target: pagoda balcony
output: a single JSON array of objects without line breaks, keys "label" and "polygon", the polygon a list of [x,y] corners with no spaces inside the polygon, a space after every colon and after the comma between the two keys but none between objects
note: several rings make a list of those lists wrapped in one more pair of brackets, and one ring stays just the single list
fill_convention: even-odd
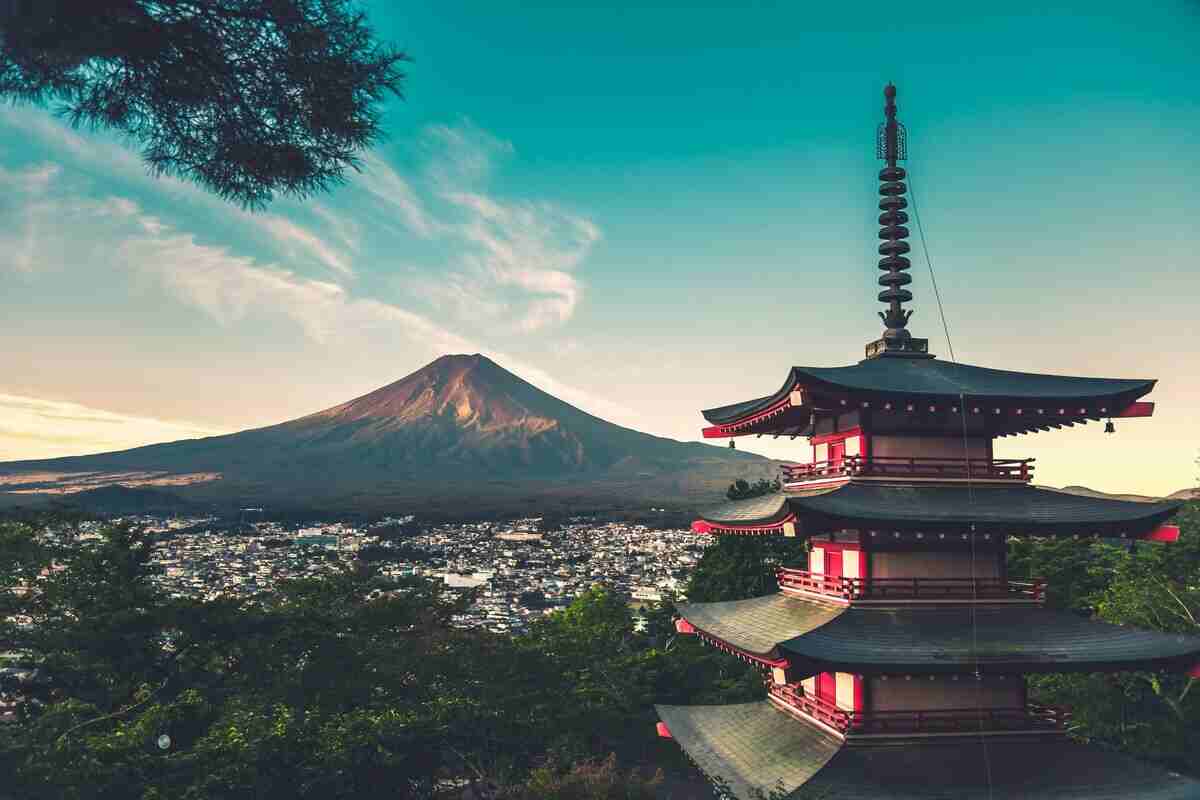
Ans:
[{"label": "pagoda balcony", "polygon": [[903,577],[885,578],[858,578],[835,576],[787,567],[777,570],[777,582],[784,592],[800,592],[820,595],[843,602],[937,602],[941,601],[964,602],[969,601],[992,602],[1044,602],[1046,585],[1042,580],[1023,582],[992,578]]},{"label": "pagoda balcony", "polygon": [[839,459],[802,464],[789,464],[781,467],[782,483],[790,484],[840,477],[901,478],[1029,482],[1033,474],[1033,458],[1019,459],[1005,459],[917,457],[883,457],[845,456]]},{"label": "pagoda balcony", "polygon": [[849,711],[841,708],[830,701],[807,694],[794,684],[768,684],[768,692],[774,701],[832,730],[846,739],[898,736],[906,737],[966,734],[1065,733],[1071,715],[1064,709],[1030,703],[1023,707],[1002,707]]}]

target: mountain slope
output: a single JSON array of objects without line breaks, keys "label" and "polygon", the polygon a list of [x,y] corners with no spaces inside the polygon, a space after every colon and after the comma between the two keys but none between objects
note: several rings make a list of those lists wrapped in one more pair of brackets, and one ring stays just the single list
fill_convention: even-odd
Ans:
[{"label": "mountain slope", "polygon": [[606,422],[545,393],[479,354],[444,356],[398,381],[343,404],[288,422],[233,434],[149,446],[105,454],[0,465],[9,486],[15,486],[13,474],[42,472],[43,483],[62,483],[53,475],[88,473],[188,475],[220,475],[220,480],[174,481],[173,490],[212,496],[222,495],[286,497],[301,492],[371,499],[384,495],[468,495],[483,483],[502,493],[499,483],[513,483],[512,489],[527,493],[534,487],[588,493],[590,486],[607,486],[603,493],[639,487],[638,495],[668,497],[673,491],[691,494],[698,484],[709,490],[740,476],[764,476],[774,471],[768,460],[724,448],[656,437]]}]

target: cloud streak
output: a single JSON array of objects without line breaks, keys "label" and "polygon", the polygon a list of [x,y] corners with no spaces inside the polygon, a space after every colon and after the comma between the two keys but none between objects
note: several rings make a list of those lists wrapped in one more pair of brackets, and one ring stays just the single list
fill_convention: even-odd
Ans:
[{"label": "cloud streak", "polygon": [[419,238],[440,241],[449,252],[445,266],[432,277],[426,274],[407,280],[407,287],[438,307],[451,311],[465,322],[507,325],[508,330],[530,333],[570,321],[585,291],[575,271],[602,236],[596,223],[551,203],[504,199],[487,191],[487,183],[498,162],[513,155],[513,146],[467,123],[455,126],[432,125],[422,135],[422,149],[426,162],[417,183],[406,179],[375,155],[363,159],[366,169],[358,181],[361,187],[396,211],[402,223]]},{"label": "cloud streak", "polygon": [[124,414],[93,408],[77,403],[0,393],[0,461],[45,458],[113,451],[158,442],[209,436],[226,432],[190,423]]},{"label": "cloud streak", "polygon": [[[248,320],[279,321],[295,326],[307,341],[336,353],[374,353],[387,363],[402,346],[407,361],[449,353],[483,353],[554,395],[593,413],[628,425],[637,419],[630,410],[559,382],[545,372],[434,321],[453,303],[461,320],[474,319],[491,334],[498,330],[531,331],[568,321],[580,301],[583,288],[573,273],[600,235],[593,222],[549,204],[509,200],[490,193],[485,185],[497,159],[511,154],[512,147],[468,126],[432,128],[423,140],[428,163],[411,182],[379,158],[370,156],[359,186],[396,213],[403,226],[420,239],[443,247],[447,261],[433,269],[426,263],[422,297],[434,298],[436,318],[367,294],[354,267],[364,232],[358,221],[317,203],[303,210],[334,236],[326,239],[293,220],[286,204],[276,213],[247,215],[176,179],[148,177],[137,156],[103,139],[93,142],[43,116],[25,114],[22,124],[51,142],[65,162],[0,170],[0,245],[17,271],[30,273],[25,280],[54,280],[50,274],[103,265],[136,290],[157,292],[228,327]],[[29,458],[109,450],[212,432],[192,425],[87,411],[86,406],[64,405],[60,414],[46,411],[58,401],[24,400],[48,404],[33,416],[16,410],[17,395],[7,395],[9,406],[0,411],[2,458]],[[320,276],[307,275],[290,262],[256,258],[194,234],[180,221],[171,203],[149,214],[139,202],[112,192],[151,187],[267,234],[283,253],[310,258],[324,269]],[[105,181],[106,194],[88,196],[97,186],[87,171],[69,167],[73,159],[90,159],[92,168],[108,168],[114,179]],[[118,429],[146,434],[101,435]]]}]

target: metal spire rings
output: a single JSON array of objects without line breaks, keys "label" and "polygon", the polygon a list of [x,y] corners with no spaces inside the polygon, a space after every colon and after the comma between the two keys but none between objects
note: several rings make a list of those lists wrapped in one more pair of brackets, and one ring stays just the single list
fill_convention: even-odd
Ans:
[{"label": "metal spire rings", "polygon": [[877,281],[886,288],[878,294],[878,300],[889,304],[888,311],[879,313],[886,327],[884,340],[910,339],[910,334],[905,328],[912,311],[902,309],[902,303],[912,300],[912,293],[903,288],[913,280],[907,272],[911,264],[904,254],[909,252],[910,247],[906,240],[910,232],[904,225],[908,220],[905,182],[906,171],[895,163],[906,156],[906,139],[903,126],[896,121],[895,88],[890,82],[884,91],[886,122],[880,125],[877,138],[877,156],[888,164],[879,174],[881,199],[878,206],[882,212],[879,218],[881,243],[877,249],[880,255],[879,268],[886,271]]}]

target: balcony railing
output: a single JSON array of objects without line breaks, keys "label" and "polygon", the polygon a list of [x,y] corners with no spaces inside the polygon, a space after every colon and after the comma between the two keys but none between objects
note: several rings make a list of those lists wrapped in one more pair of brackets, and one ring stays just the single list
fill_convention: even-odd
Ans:
[{"label": "balcony railing", "polygon": [[826,700],[806,694],[797,686],[771,684],[768,691],[781,702],[846,735],[932,734],[1025,731],[1034,732],[1062,732],[1071,718],[1064,709],[1033,704],[1021,707],[965,708],[879,711],[847,711]]},{"label": "balcony railing", "polygon": [[1032,477],[1034,459],[964,459],[929,457],[882,457],[846,456],[839,459],[821,461],[808,464],[787,464],[780,469],[784,484],[824,478],[865,476],[878,477],[930,478],[1029,481]]},{"label": "balcony railing", "polygon": [[1021,600],[1043,602],[1045,593],[1045,582],[1041,580],[1024,582],[990,578],[947,578],[943,577],[859,578],[832,576],[787,567],[777,570],[777,582],[781,588],[816,593],[849,601],[858,600],[921,600],[926,601],[949,600]]}]

